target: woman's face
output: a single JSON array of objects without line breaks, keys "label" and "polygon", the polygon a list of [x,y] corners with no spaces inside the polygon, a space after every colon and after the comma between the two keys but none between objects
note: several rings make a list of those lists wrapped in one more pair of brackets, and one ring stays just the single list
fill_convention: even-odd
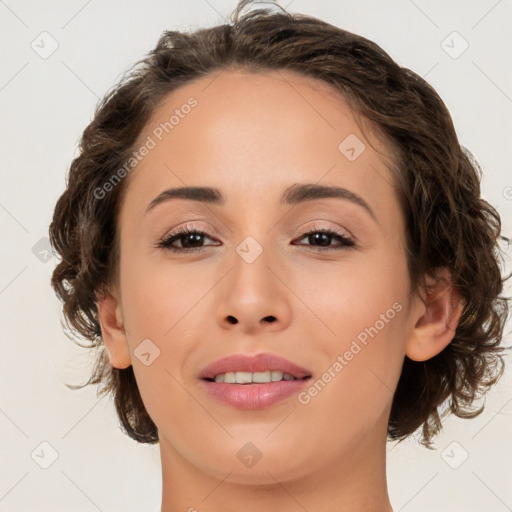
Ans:
[{"label": "woman's face", "polygon": [[[139,161],[131,173],[119,220],[121,250],[119,312],[126,331],[126,366],[131,362],[146,409],[157,426],[163,458],[189,464],[221,479],[231,472],[230,481],[272,483],[293,479],[384,448],[391,401],[401,372],[406,341],[414,325],[416,301],[411,301],[404,247],[405,225],[384,159],[385,146],[363,135],[349,106],[325,84],[287,71],[252,74],[226,70],[218,75],[201,78],[170,94],[154,113],[135,145]],[[253,355],[272,353],[306,369],[311,378],[291,384],[293,392],[281,400],[236,406],[217,399],[210,391],[217,384],[200,379],[202,370],[216,360],[233,354]],[[148,207],[164,190],[181,187],[212,187],[220,192],[225,201],[207,201],[173,197]],[[168,248],[157,248],[158,242],[179,230],[197,230],[208,235],[178,235]],[[343,188],[349,192],[305,194],[299,187],[305,185]]]}]

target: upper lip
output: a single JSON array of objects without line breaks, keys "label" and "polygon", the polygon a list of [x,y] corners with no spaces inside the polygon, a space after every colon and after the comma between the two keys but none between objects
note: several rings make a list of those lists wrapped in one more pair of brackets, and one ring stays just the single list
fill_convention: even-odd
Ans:
[{"label": "upper lip", "polygon": [[261,353],[255,355],[235,354],[217,360],[206,367],[199,373],[199,378],[204,379],[213,379],[217,374],[232,372],[263,372],[275,370],[288,373],[298,379],[311,376],[311,372],[284,358],[274,354],[266,353]]}]

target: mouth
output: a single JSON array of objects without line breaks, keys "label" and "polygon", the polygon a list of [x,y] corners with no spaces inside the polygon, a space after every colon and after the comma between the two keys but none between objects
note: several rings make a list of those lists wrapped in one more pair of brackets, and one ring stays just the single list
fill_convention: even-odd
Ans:
[{"label": "mouth", "polygon": [[[239,376],[235,376],[235,382],[231,383],[210,378],[203,378],[201,381],[203,390],[208,396],[213,398],[223,405],[234,409],[253,410],[257,410],[268,409],[277,404],[288,401],[299,395],[304,389],[311,377],[284,379],[284,372],[276,372],[283,374],[283,379],[279,380],[262,382],[241,382],[250,378],[244,376],[244,372],[236,372]],[[227,378],[233,380],[227,373]],[[247,375],[251,376],[251,372]]]},{"label": "mouth", "polygon": [[245,384],[274,382],[284,380],[299,380],[311,377],[312,372],[278,355],[267,353],[262,353],[254,355],[235,354],[222,358],[210,364],[199,373],[198,378],[212,382],[220,382]]},{"label": "mouth", "polygon": [[303,380],[307,380],[311,378],[311,375],[307,375],[302,377],[298,377],[290,373],[279,370],[270,370],[272,371],[256,372],[245,372],[241,371],[237,372],[228,372],[216,374],[214,377],[206,378],[202,379],[209,382],[246,385],[265,384],[273,382]]},{"label": "mouth", "polygon": [[255,355],[235,354],[216,361],[202,370],[199,375],[203,390],[209,395],[225,405],[239,409],[250,409],[254,410],[267,408],[291,398],[301,392],[312,377],[312,372],[286,359],[274,354],[262,353]]}]

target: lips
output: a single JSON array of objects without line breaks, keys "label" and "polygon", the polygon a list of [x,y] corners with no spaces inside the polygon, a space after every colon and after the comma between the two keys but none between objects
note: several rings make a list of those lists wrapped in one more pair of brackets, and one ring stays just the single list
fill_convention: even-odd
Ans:
[{"label": "lips", "polygon": [[266,353],[261,353],[256,355],[250,356],[242,354],[235,354],[218,360],[209,365],[200,372],[199,379],[208,380],[214,379],[216,375],[223,373],[234,372],[263,372],[277,370],[288,373],[298,379],[303,379],[312,376],[310,371],[288,360],[274,354]]}]

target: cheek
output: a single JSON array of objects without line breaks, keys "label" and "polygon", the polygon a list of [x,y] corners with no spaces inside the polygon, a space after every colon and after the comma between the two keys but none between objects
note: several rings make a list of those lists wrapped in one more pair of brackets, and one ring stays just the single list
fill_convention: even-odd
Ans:
[{"label": "cheek", "polygon": [[[156,266],[148,262],[140,263],[133,260],[127,259],[121,270],[123,305],[123,310],[128,321],[133,343],[137,341],[137,337],[146,337],[164,341],[171,338],[181,328],[182,322],[193,307],[199,303],[210,287],[199,275],[190,268],[163,261]],[[194,308],[193,316],[198,314]]]},{"label": "cheek", "polygon": [[377,323],[377,327],[386,338],[389,334],[388,321],[384,325],[381,316],[389,312],[384,321],[391,319],[390,324],[397,324],[398,315],[392,304],[398,303],[404,307],[408,292],[408,277],[406,265],[403,255],[391,247],[383,247],[372,251],[360,252],[353,252],[337,262],[310,261],[298,274],[292,288],[303,301],[309,311],[310,324],[315,324],[318,339],[319,335],[332,347],[341,348],[349,340],[355,338],[367,328]]},{"label": "cheek", "polygon": [[[353,299],[347,302],[347,308],[331,318],[337,337],[329,343],[319,340],[325,363],[318,369],[319,373],[299,399],[304,408],[294,417],[298,423],[302,421],[306,424],[313,418],[325,418],[326,427],[321,425],[315,427],[319,436],[340,440],[350,440],[350,444],[356,444],[376,425],[384,429],[387,421],[387,414],[399,379],[404,357],[404,336],[407,311],[405,304],[398,300],[393,300],[396,296],[383,294],[374,297],[374,301]],[[318,454],[329,458],[332,445],[327,442],[317,447]],[[343,450],[347,447],[341,442],[338,449]]]},{"label": "cheek", "polygon": [[[194,402],[179,383],[182,382],[181,366],[194,348],[193,338],[197,336],[198,319],[207,313],[201,310],[201,299],[211,286],[201,282],[194,274],[168,262],[164,267],[160,264],[153,267],[148,263],[143,263],[125,258],[125,266],[121,268],[123,311],[127,321],[127,337],[132,357],[132,364],[138,386],[145,406],[153,421],[159,425],[167,425],[171,423],[173,407],[178,404],[185,409],[194,407]],[[141,354],[149,352],[150,364],[145,364]]]},{"label": "cheek", "polygon": [[366,410],[367,404],[372,403],[377,407],[383,406],[391,399],[397,384],[404,358],[405,336],[408,317],[408,276],[405,262],[400,255],[383,252],[358,259],[357,263],[338,265],[325,270],[324,280],[317,273],[315,282],[306,281],[301,292],[307,299],[308,304],[322,322],[315,319],[311,320],[309,334],[316,343],[316,350],[324,355],[324,377],[319,387],[328,382],[327,388],[318,402],[319,407],[324,399],[324,407],[337,403],[343,403],[350,410],[360,410],[363,415],[372,413]]}]

